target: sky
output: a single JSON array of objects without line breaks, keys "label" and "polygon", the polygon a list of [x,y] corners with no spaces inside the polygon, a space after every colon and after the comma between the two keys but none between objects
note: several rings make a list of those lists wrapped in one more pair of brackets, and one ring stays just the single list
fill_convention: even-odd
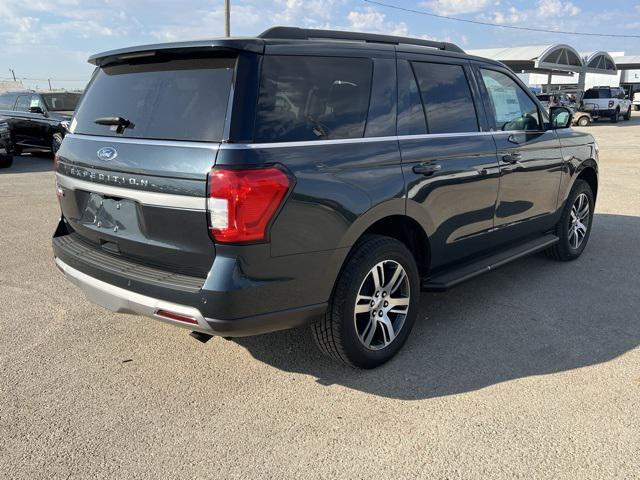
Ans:
[{"label": "sky", "polygon": [[[11,79],[10,68],[29,87],[48,88],[47,79],[51,77],[53,88],[83,88],[93,69],[86,61],[89,55],[102,51],[139,44],[218,37],[223,35],[223,0],[0,0],[0,80]],[[560,42],[572,44],[580,52],[603,50],[640,54],[640,38],[602,38],[519,31],[461,23],[393,9],[359,0],[231,0],[231,33],[235,36],[253,36],[276,24],[316,28],[331,28],[422,37],[454,42],[465,49],[547,44]],[[384,3],[435,14],[509,25],[557,30],[640,35],[640,0],[618,0],[610,3],[599,0],[574,1],[552,0],[379,0]]]}]

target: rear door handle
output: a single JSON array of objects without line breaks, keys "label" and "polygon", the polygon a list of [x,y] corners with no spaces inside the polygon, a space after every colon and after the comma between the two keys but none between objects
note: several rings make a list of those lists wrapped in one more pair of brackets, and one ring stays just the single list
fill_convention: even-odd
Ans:
[{"label": "rear door handle", "polygon": [[522,155],[519,153],[510,153],[512,154],[507,154],[502,156],[502,161],[506,163],[513,164],[517,163],[518,162],[522,159]]},{"label": "rear door handle", "polygon": [[413,167],[413,172],[417,174],[428,176],[433,174],[438,171],[442,169],[442,166],[436,163],[425,163],[423,164],[417,165]]}]

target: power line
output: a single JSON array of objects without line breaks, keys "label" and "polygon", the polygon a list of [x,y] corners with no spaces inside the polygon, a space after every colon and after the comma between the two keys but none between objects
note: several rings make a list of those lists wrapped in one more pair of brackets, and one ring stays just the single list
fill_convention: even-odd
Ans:
[{"label": "power line", "polygon": [[495,27],[508,29],[557,34],[585,36],[598,37],[629,38],[640,38],[640,35],[608,34],[604,33],[582,32],[577,32],[527,27],[499,24],[494,23],[448,16],[431,13],[421,10],[402,7],[395,5],[389,4],[375,0],[361,0],[364,2],[383,7],[416,14],[447,20],[468,23],[477,25]]}]

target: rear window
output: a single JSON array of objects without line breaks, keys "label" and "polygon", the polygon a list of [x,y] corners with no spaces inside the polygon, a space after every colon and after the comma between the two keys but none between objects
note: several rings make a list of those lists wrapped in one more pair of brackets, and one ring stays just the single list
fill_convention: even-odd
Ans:
[{"label": "rear window", "polygon": [[266,56],[263,61],[254,138],[256,142],[302,141],[330,139],[358,138],[363,136],[369,103],[372,68],[372,60],[360,58],[312,57],[284,56]]},{"label": "rear window", "polygon": [[81,95],[77,93],[54,93],[52,94],[42,94],[42,97],[49,111],[74,111]]},{"label": "rear window", "polygon": [[16,97],[13,95],[6,94],[4,95],[0,95],[0,110],[10,110],[14,107]]},{"label": "rear window", "polygon": [[[201,141],[220,141],[222,137],[236,59],[226,58],[185,59],[170,59],[164,62],[129,64],[120,64],[99,69],[93,78],[75,116],[77,124],[73,133],[152,139]],[[95,120],[100,117],[121,117],[133,123],[133,127],[126,128],[122,134],[117,134],[114,127],[96,124]]]},{"label": "rear window", "polygon": [[590,89],[585,92],[584,99],[603,99],[612,98],[610,89]]}]

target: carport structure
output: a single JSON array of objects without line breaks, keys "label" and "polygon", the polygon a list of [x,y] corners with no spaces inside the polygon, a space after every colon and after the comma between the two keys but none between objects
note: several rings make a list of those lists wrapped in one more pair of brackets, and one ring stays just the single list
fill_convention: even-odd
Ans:
[{"label": "carport structure", "polygon": [[468,50],[470,54],[488,58],[502,62],[517,73],[538,73],[547,74],[547,91],[549,91],[553,75],[571,75],[575,73],[579,73],[578,89],[583,92],[585,83],[586,73],[608,74],[613,75],[617,74],[616,62],[607,52],[601,51],[581,55],[572,46],[565,44],[546,45]]}]

